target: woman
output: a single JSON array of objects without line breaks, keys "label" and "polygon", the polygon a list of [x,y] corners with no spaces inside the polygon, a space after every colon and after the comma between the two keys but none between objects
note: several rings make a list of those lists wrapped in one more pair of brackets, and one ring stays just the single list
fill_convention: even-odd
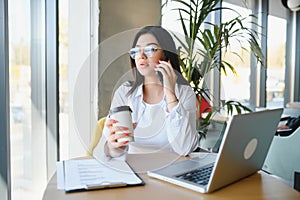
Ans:
[{"label": "woman", "polygon": [[[131,134],[116,134],[116,130],[122,129],[126,131],[128,127],[117,127],[113,126],[117,121],[107,118],[106,123],[101,140],[94,152],[97,158],[101,154],[105,153],[105,156],[112,157],[118,157],[122,155],[126,152],[133,153],[143,153],[161,151],[175,152],[181,155],[186,155],[196,149],[199,139],[196,129],[196,100],[195,95],[190,86],[180,74],[180,67],[175,45],[171,36],[166,30],[159,26],[146,26],[137,33],[134,39],[132,47],[130,51],[131,67],[136,79],[133,83],[127,82],[119,87],[116,91],[112,101],[111,108],[124,105],[130,106],[132,113],[132,118],[135,125],[134,136],[134,142],[117,142],[121,138],[126,137]],[[157,75],[161,73],[162,78]]]}]

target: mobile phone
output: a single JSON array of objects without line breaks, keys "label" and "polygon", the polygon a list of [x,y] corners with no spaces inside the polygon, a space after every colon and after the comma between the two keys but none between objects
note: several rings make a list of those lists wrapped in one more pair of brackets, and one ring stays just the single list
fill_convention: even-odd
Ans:
[{"label": "mobile phone", "polygon": [[[163,76],[161,72],[157,71],[156,72],[156,76],[157,74],[158,78],[163,85]],[[165,56],[162,60],[168,62],[168,57]]]},{"label": "mobile phone", "polygon": [[163,76],[161,72],[157,71],[156,70],[156,74],[161,83],[163,84]]}]

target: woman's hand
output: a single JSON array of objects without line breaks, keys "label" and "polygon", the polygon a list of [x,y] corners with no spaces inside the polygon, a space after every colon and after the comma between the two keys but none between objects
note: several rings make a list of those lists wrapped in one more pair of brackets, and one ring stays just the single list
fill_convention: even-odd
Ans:
[{"label": "woman's hand", "polygon": [[169,60],[168,62],[164,61],[159,61],[159,63],[155,69],[156,71],[160,71],[163,75],[163,81],[164,91],[166,96],[166,100],[168,105],[168,109],[170,110],[178,104],[178,99],[176,96],[175,91],[175,87],[177,79],[178,78]]},{"label": "woman's hand", "polygon": [[[115,126],[113,125],[117,123],[117,121],[112,119],[108,119],[106,126],[109,130],[107,141],[107,142],[109,149],[122,149],[124,150],[127,145],[128,141],[120,142],[118,142],[118,139],[124,138],[132,135],[131,134],[130,132],[125,132],[129,129],[127,127]],[[123,132],[122,134],[118,134],[115,132],[121,132],[119,131]]]},{"label": "woman's hand", "polygon": [[156,71],[160,71],[163,75],[163,85],[166,93],[166,90],[169,90],[169,92],[174,93],[176,81],[177,80],[177,76],[173,69],[171,64],[170,61],[163,61],[159,60],[159,63],[155,69]]},{"label": "woman's hand", "polygon": [[[132,135],[132,133],[128,132],[127,133],[128,129],[127,127],[115,126],[113,125],[117,123],[117,121],[109,118],[105,125],[109,130],[107,141],[107,145],[110,151],[113,150],[123,150],[126,148],[129,141],[118,142],[119,139],[127,137]],[[137,123],[133,123],[133,126],[134,130],[137,125]],[[122,134],[118,134],[117,132],[121,132],[119,131],[123,132]]]}]

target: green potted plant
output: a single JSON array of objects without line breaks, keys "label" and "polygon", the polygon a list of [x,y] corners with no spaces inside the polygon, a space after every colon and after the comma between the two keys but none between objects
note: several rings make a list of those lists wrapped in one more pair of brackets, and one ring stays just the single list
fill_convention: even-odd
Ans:
[{"label": "green potted plant", "polygon": [[[250,49],[253,53],[259,63],[263,65],[264,56],[258,42],[258,35],[256,31],[244,25],[249,18],[255,18],[254,15],[243,17],[234,10],[229,8],[219,7],[221,0],[166,0],[162,7],[167,6],[169,2],[176,2],[179,6],[173,10],[179,12],[179,21],[184,35],[183,39],[174,34],[174,36],[180,44],[178,50],[182,72],[183,75],[193,88],[198,100],[198,111],[203,100],[212,102],[213,98],[205,82],[205,78],[212,69],[218,69],[221,74],[222,70],[226,75],[228,70],[236,74],[235,66],[228,62],[222,54],[230,50],[230,45],[233,40],[238,41],[242,50]],[[201,136],[205,136],[209,124],[213,115],[221,109],[226,109],[229,116],[234,111],[239,114],[243,112],[251,112],[251,110],[237,101],[224,101],[218,106],[211,105],[206,111],[209,113],[205,116],[200,115],[198,122],[198,129]],[[218,24],[214,24],[210,22],[206,22],[209,14],[225,9],[237,13],[237,16],[226,22],[222,22]],[[237,52],[232,52],[238,59],[242,59]]]}]

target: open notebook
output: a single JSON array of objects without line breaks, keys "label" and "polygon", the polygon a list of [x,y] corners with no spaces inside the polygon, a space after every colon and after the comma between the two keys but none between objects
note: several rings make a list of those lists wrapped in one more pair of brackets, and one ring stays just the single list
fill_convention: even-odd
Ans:
[{"label": "open notebook", "polygon": [[106,163],[102,163],[95,159],[80,159],[76,160],[67,160],[57,163],[57,188],[64,190],[67,192],[85,190],[102,189],[106,188],[123,187],[131,186],[144,185],[143,181],[130,167],[125,161],[116,159],[112,159]]},{"label": "open notebook", "polygon": [[184,161],[173,163],[165,167],[152,171],[148,171],[149,176],[156,178],[175,184],[200,192],[205,193],[211,192],[248,176],[258,171],[262,166],[277,128],[283,109],[274,109],[233,116],[229,121],[224,134],[220,149],[218,154],[211,153],[201,157],[193,158]]}]

